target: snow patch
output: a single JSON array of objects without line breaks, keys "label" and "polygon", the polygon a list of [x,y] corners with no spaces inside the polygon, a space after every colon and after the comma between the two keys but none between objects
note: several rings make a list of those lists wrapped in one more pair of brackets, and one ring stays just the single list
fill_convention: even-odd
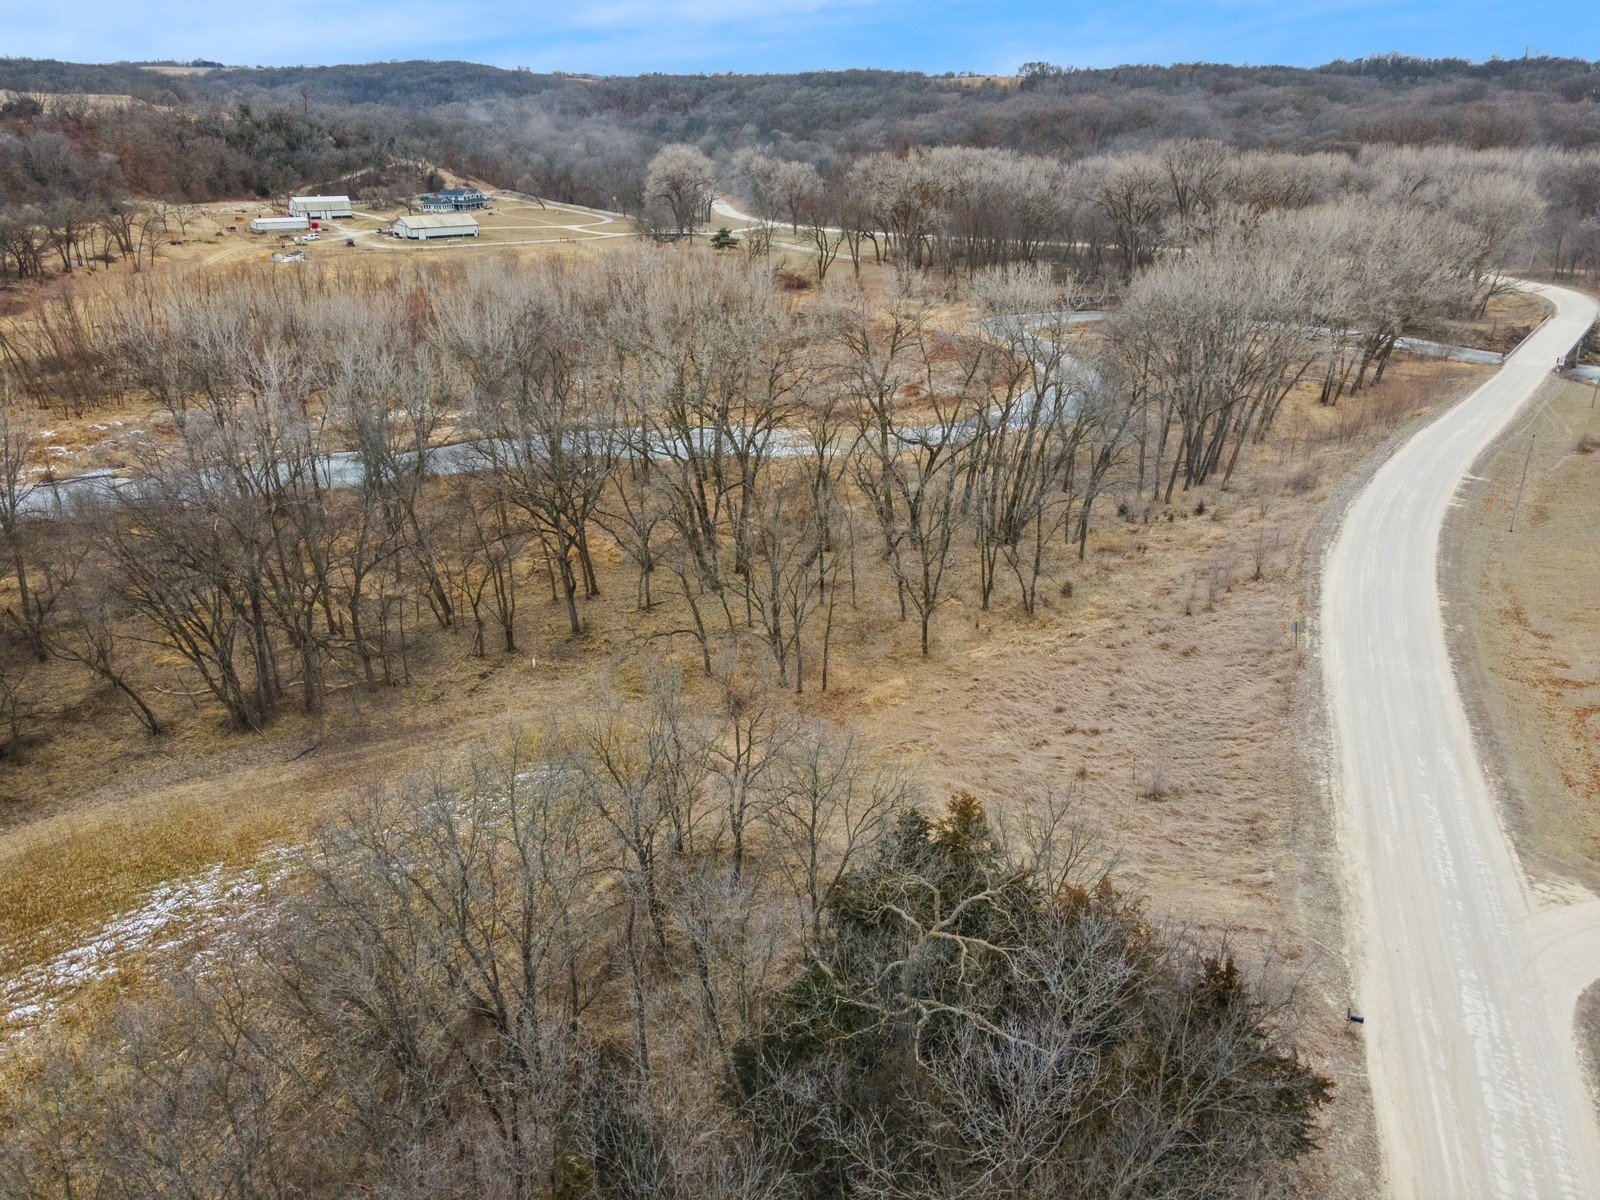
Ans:
[{"label": "snow patch", "polygon": [[246,870],[217,864],[195,877],[158,884],[142,905],[109,918],[84,941],[41,962],[28,964],[0,980],[0,1047],[51,1019],[76,993],[92,983],[113,978],[133,954],[170,954],[183,951],[202,958],[201,938],[220,931],[227,919],[259,899],[267,888],[287,873],[287,851],[279,851]]}]

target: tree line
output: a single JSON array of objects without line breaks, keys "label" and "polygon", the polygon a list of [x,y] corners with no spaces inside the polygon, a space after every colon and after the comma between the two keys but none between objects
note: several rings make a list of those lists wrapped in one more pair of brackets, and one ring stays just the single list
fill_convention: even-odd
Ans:
[{"label": "tree line", "polygon": [[[807,161],[778,158],[753,148],[735,153],[725,174],[735,190],[780,232],[785,226],[811,255],[819,281],[836,262],[890,261],[952,273],[1017,262],[1050,262],[1111,294],[1162,253],[1205,241],[1228,225],[1251,226],[1295,213],[1319,218],[1341,205],[1391,213],[1396,225],[1411,225],[1455,243],[1439,252],[1462,261],[1445,268],[1481,279],[1513,260],[1545,257],[1544,269],[1572,272],[1591,260],[1600,222],[1580,216],[1600,199],[1594,192],[1600,160],[1591,155],[1472,153],[1453,148],[1401,149],[1366,148],[1355,156],[1239,152],[1213,139],[1164,142],[1151,149],[1068,162],[996,149],[945,148],[861,157],[825,174]],[[693,148],[675,145],[656,157],[682,175]],[[661,205],[661,188],[647,188],[647,201]]]}]

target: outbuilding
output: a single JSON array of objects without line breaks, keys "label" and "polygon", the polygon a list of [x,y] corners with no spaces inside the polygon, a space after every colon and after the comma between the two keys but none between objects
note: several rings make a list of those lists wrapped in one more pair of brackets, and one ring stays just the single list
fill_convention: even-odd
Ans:
[{"label": "outbuilding", "polygon": [[290,198],[289,213],[296,216],[302,216],[313,219],[327,219],[354,216],[349,196],[295,196]]},{"label": "outbuilding", "polygon": [[249,223],[249,227],[252,232],[291,232],[308,230],[310,223],[308,216],[264,216],[252,218]]},{"label": "outbuilding", "polygon": [[403,238],[418,239],[471,236],[478,236],[479,230],[478,222],[474,217],[464,214],[424,214],[401,217],[394,222],[392,229],[395,235]]}]

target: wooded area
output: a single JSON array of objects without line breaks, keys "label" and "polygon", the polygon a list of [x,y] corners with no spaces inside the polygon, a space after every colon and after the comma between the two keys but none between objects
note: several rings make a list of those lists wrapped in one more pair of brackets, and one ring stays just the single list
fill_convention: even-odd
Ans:
[{"label": "wooded area", "polygon": [[[1600,137],[1600,70],[1585,60],[1541,58],[1471,63],[1390,56],[1309,69],[1198,64],[1077,71],[1030,63],[1016,86],[959,86],[955,79],[857,70],[789,76],[655,76],[596,78],[528,74],[462,63],[406,63],[317,68],[230,69],[174,77],[127,65],[97,66],[0,58],[0,86],[13,96],[0,105],[0,276],[37,271],[60,255],[62,270],[100,253],[134,254],[126,236],[87,237],[117,211],[235,197],[280,198],[292,190],[335,191],[386,199],[426,190],[430,164],[549,199],[634,212],[644,207],[648,163],[665,144],[688,143],[710,156],[727,184],[742,181],[737,161],[753,152],[810,166],[832,192],[847,192],[862,160],[933,147],[1009,150],[1054,167],[1183,140],[1212,139],[1242,149],[1359,158],[1367,147],[1454,146],[1498,150],[1539,188],[1550,206],[1536,261],[1547,270],[1595,269]],[[72,101],[73,91],[134,98],[128,105]],[[1306,160],[1313,178],[1325,174],[1329,164]],[[1034,222],[1015,236],[1050,236]]]},{"label": "wooded area", "polygon": [[[856,267],[876,256],[893,267],[886,293],[816,264],[820,285],[802,300],[776,287],[760,244],[723,254],[644,247],[577,263],[476,261],[463,268],[227,274],[177,284],[152,280],[85,310],[68,299],[42,309],[32,347],[8,340],[13,394],[43,406],[92,407],[96,396],[136,390],[167,416],[173,436],[136,442],[132,469],[116,486],[60,489],[40,468],[26,408],[8,408],[0,441],[0,514],[19,650],[0,661],[0,694],[15,749],[38,727],[33,667],[62,654],[118,690],[154,734],[162,722],[140,687],[137,647],[152,643],[179,657],[237,730],[259,729],[284,702],[320,713],[330,691],[407,683],[419,629],[469,627],[475,655],[516,651],[518,602],[541,577],[576,638],[604,574],[591,547],[601,537],[629,562],[640,608],[670,605],[708,673],[725,648],[764,645],[780,685],[826,689],[835,617],[865,572],[885,571],[927,655],[949,569],[976,565],[983,608],[1004,592],[1032,614],[1041,578],[1084,551],[1093,521],[1137,515],[1215,477],[1226,485],[1241,455],[1264,440],[1289,389],[1311,380],[1330,406],[1380,381],[1402,334],[1481,309],[1504,283],[1494,268],[1532,225],[1535,194],[1493,154],[1389,151],[1358,164],[1234,154],[1201,142],[1086,167],[1077,189],[1090,200],[1060,251],[1121,294],[1094,341],[1073,343],[1075,315],[1103,297],[1040,261],[1045,239],[1019,231],[977,197],[932,186],[975,157],[1024,177],[1043,166],[972,150],[868,161],[862,172],[867,227],[856,238],[807,208],[816,242],[847,242]],[[1003,188],[1013,176],[992,168],[964,176]],[[1156,253],[1181,236],[1185,254]]]},{"label": "wooded area", "polygon": [[787,721],[758,695],[729,689],[717,714],[692,713],[668,681],[645,705],[576,727],[567,741],[503,747],[462,777],[440,776],[369,791],[315,847],[285,864],[274,895],[219,937],[165,998],[131,1006],[105,1035],[55,1050],[47,1069],[0,1103],[0,1189],[13,1196],[438,1196],[602,1198],[1197,1196],[1276,1191],[1314,1141],[1314,1116],[1330,1087],[1294,1054],[1286,988],[1271,973],[1249,980],[1226,948],[1156,922],[1113,886],[1067,806],[1046,801],[1033,819],[996,826],[972,796],[957,796],[936,820],[919,813],[904,779],[851,743]]},{"label": "wooded area", "polygon": [[[180,945],[188,969],[135,981],[87,1019],[20,1033],[0,1100],[0,1191],[21,1196],[451,1196],[590,1198],[1299,1196],[1332,1085],[1301,1056],[1294,983],[1254,939],[1247,952],[1150,915],[1064,797],[1041,785],[1004,813],[963,792],[936,812],[905,768],[855,736],[834,679],[842,657],[894,636],[909,666],[938,662],[959,588],[963,617],[1017,631],[1071,596],[1107,527],[1130,531],[1120,555],[1212,504],[1280,437],[1285,405],[1365,419],[1412,337],[1441,337],[1506,310],[1509,269],[1569,277],[1600,270],[1600,121],[1593,64],[1547,58],[1475,65],[1389,58],[1305,70],[1197,66],[1080,72],[1031,63],[1010,88],[872,71],[785,77],[585,79],[436,63],[183,74],[0,59],[0,282],[17,302],[0,324],[0,769],[16,773],[51,743],[68,704],[157,748],[194,734],[276,756],[275,730],[302,721],[309,755],[385,697],[416,696],[431,719],[458,665],[594,673],[598,598],[620,596],[634,641],[604,700],[536,712],[533,727],[419,777],[366,781],[333,818],[235,862],[238,903]],[[316,187],[393,199],[444,169],[541,196],[627,211],[645,237],[569,254],[385,256],[149,271],[198,202]],[[142,413],[115,477],[65,478],[40,425],[89,419],[122,403]],[[1250,529],[1257,580],[1279,550],[1267,507],[1318,485],[1319,460],[1286,455]],[[1161,745],[1110,766],[1144,804],[1168,801]],[[1241,558],[1220,559],[1169,599],[1185,615],[1229,589]],[[725,192],[756,218],[710,245],[696,239]],[[88,289],[53,279],[121,258],[142,266]],[[1189,660],[1205,633],[1159,634],[1165,664]],[[132,102],[48,100],[71,87]]]}]

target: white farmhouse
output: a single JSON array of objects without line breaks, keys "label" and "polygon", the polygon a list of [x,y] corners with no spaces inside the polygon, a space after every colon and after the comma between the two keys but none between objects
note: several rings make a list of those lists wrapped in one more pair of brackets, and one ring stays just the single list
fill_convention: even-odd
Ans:
[{"label": "white farmhouse", "polygon": [[392,228],[394,234],[402,238],[419,239],[467,236],[479,236],[478,221],[470,215],[462,213],[449,214],[429,214],[404,216],[395,221]]},{"label": "white farmhouse", "polygon": [[349,196],[292,196],[289,205],[289,214],[296,216],[303,216],[309,219],[326,219],[354,216]]}]

